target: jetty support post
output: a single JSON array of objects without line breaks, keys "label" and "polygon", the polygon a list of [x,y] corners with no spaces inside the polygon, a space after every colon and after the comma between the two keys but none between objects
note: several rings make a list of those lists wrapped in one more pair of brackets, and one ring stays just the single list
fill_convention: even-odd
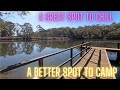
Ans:
[{"label": "jetty support post", "polygon": [[80,56],[81,58],[82,56],[82,45],[80,45],[80,53],[81,51]]},{"label": "jetty support post", "polygon": [[[38,61],[39,67],[43,67],[43,58],[40,58]],[[42,71],[42,75],[44,75],[44,72],[43,74],[44,70],[43,68]],[[40,80],[40,77],[39,78]]]},{"label": "jetty support post", "polygon": [[86,50],[87,53],[87,43],[85,48]]},{"label": "jetty support post", "polygon": [[117,51],[117,60],[116,60],[119,64],[120,60],[120,51]]},{"label": "jetty support post", "polygon": [[40,58],[38,61],[39,67],[43,67],[43,58]]},{"label": "jetty support post", "polygon": [[73,56],[73,48],[71,48],[70,51],[70,58],[71,58],[70,62],[70,66],[72,66],[72,62]]},{"label": "jetty support post", "polygon": [[118,42],[117,47],[119,50],[120,43],[119,44]]}]

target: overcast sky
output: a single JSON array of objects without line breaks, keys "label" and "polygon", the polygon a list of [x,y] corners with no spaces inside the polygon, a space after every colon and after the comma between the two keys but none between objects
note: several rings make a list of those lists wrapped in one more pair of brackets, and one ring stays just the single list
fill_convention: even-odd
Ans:
[{"label": "overcast sky", "polygon": [[[120,20],[120,11],[108,11],[112,13],[113,20],[111,21],[113,22],[98,22],[94,20],[95,21],[89,22],[84,19],[83,21],[75,22],[76,21],[72,22],[68,22],[67,20],[60,22],[53,22],[39,21],[38,16],[39,18],[39,12],[42,12],[40,11],[30,11],[30,15],[24,16],[24,19],[23,19],[19,16],[15,14],[13,15],[8,16],[7,18],[5,17],[3,17],[4,20],[13,21],[11,22],[22,24],[22,25],[26,22],[28,22],[32,24],[34,31],[36,30],[36,26],[39,25],[40,25],[45,29],[57,27],[75,27],[87,25],[100,24],[101,25],[106,24],[104,25],[108,24],[108,25],[114,22],[119,22]],[[78,12],[83,12],[84,13],[88,11],[80,11]],[[65,13],[69,12],[70,11],[65,11]],[[46,12],[41,11],[44,13]],[[98,11],[93,11],[96,12]],[[62,10],[61,12],[63,12]],[[100,12],[102,12],[101,10]]]}]

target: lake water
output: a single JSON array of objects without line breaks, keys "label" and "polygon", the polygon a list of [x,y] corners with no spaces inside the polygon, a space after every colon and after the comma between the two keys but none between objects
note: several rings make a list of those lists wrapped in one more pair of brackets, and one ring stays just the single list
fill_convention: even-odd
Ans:
[{"label": "lake water", "polygon": [[[82,40],[78,40],[72,41],[74,40],[66,41],[53,41],[51,40],[47,41],[41,40],[43,41],[29,42],[0,42],[0,69],[7,67],[7,66],[22,62],[22,61],[26,61],[30,59],[31,59],[45,55],[49,54],[65,49],[73,46],[76,45],[83,43],[83,41]],[[26,77],[27,67],[31,66],[30,67],[40,66],[38,61],[31,64],[12,70],[1,75],[0,74],[0,78],[8,78],[15,79],[20,78],[18,79],[28,78]],[[45,58],[43,61],[43,65],[44,67],[53,66],[57,66],[65,61],[70,58],[70,51],[65,51],[65,52],[55,55],[51,57]],[[120,42],[120,41],[109,41],[97,40],[93,40],[92,45],[92,46],[101,47],[117,48],[117,46],[116,42]],[[77,54],[80,51],[78,50],[80,49],[76,48],[72,50],[74,51],[73,55]],[[109,57],[115,58],[115,53],[110,56],[110,53],[108,53]],[[77,57],[73,59],[73,63],[79,58],[79,54]],[[68,63],[64,66],[70,66],[70,63]],[[84,40],[84,42],[88,41],[89,40]]]},{"label": "lake water", "polygon": [[111,65],[117,68],[117,72],[116,77],[118,79],[120,79],[120,60],[117,59],[117,52],[107,51],[108,57],[110,61]]}]

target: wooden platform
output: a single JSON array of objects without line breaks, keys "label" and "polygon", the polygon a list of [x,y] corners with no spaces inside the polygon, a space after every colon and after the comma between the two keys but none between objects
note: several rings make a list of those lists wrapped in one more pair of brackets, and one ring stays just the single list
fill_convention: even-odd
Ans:
[{"label": "wooden platform", "polygon": [[79,59],[81,58],[77,59],[80,61],[75,65],[75,67],[84,67],[82,68],[87,67],[92,67],[93,69],[93,76],[91,77],[88,76],[88,77],[85,76],[85,72],[84,69],[82,70],[81,75],[80,77],[73,77],[72,75],[69,77],[64,77],[64,79],[116,79],[112,77],[96,77],[96,68],[99,67],[111,67],[111,65],[108,58],[107,53],[105,48],[92,47],[92,49],[80,60]]},{"label": "wooden platform", "polygon": [[91,48],[98,49],[104,49],[112,51],[120,51],[120,49],[113,48],[109,48],[99,47],[93,47]]}]

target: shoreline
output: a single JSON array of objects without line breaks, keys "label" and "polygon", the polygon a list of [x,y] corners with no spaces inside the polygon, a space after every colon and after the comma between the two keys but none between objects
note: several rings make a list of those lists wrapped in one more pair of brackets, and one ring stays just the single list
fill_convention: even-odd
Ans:
[{"label": "shoreline", "polygon": [[42,37],[37,38],[39,37],[29,37],[31,38],[23,37],[0,37],[0,41],[33,41],[46,40],[61,40],[66,41],[67,39],[67,41],[71,39],[67,37],[46,37],[48,38]]},{"label": "shoreline", "polygon": [[38,37],[40,38],[36,37],[29,37],[31,38],[23,37],[0,37],[0,42],[3,41],[35,41],[46,40],[47,41],[51,40],[60,41],[64,41],[75,40],[73,41],[78,40],[80,40],[85,41],[83,40],[87,41],[86,40],[90,41],[93,40],[91,41],[98,40],[104,41],[108,40],[111,41],[109,40],[114,40],[119,41],[120,39],[72,39],[68,37]]}]

